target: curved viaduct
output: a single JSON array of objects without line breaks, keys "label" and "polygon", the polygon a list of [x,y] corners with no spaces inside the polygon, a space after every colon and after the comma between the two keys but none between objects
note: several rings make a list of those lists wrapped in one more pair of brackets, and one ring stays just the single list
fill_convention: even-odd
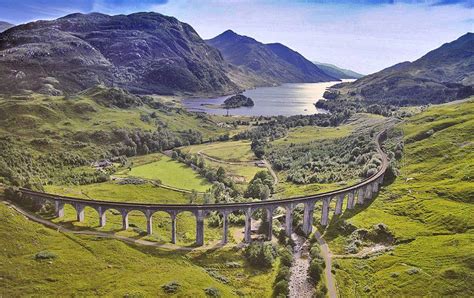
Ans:
[{"label": "curved viaduct", "polygon": [[[222,243],[227,243],[228,227],[228,215],[235,211],[244,211],[245,217],[244,242],[251,242],[251,222],[253,212],[258,209],[266,210],[268,218],[271,218],[276,208],[281,207],[285,209],[285,230],[289,236],[292,231],[293,216],[292,212],[298,204],[304,204],[303,230],[306,235],[311,234],[313,223],[313,211],[317,201],[322,201],[322,207],[320,225],[327,226],[329,218],[329,207],[332,200],[336,201],[334,215],[342,214],[343,202],[347,197],[346,209],[353,209],[356,204],[363,205],[365,200],[370,200],[378,191],[380,185],[382,184],[385,172],[388,166],[388,160],[380,145],[381,139],[387,135],[385,130],[376,135],[377,152],[382,156],[382,163],[379,170],[372,176],[354,185],[340,189],[324,193],[278,200],[271,200],[252,202],[209,204],[158,204],[130,203],[81,199],[39,192],[21,188],[22,195],[29,197],[39,203],[50,202],[54,204],[56,217],[64,216],[64,204],[70,204],[75,208],[78,222],[84,221],[84,207],[90,207],[96,210],[99,216],[99,224],[102,228],[106,223],[106,211],[112,208],[121,212],[123,229],[128,229],[128,214],[133,210],[142,211],[147,220],[147,233],[152,235],[152,216],[155,212],[164,211],[170,215],[172,225],[171,234],[171,242],[176,244],[176,216],[181,212],[189,211],[195,215],[196,221],[196,245],[200,246],[204,245],[204,219],[209,212],[216,211],[223,215],[223,232]],[[268,220],[267,240],[272,240],[272,220]]]}]

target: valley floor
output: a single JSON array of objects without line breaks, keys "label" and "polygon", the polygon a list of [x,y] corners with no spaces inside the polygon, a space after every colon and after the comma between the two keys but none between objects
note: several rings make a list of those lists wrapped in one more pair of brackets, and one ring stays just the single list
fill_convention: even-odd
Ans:
[{"label": "valley floor", "polygon": [[[398,125],[397,129],[403,131],[405,147],[398,178],[382,188],[377,198],[368,204],[333,218],[326,230],[319,227],[333,255],[332,277],[336,279],[337,295],[341,297],[364,296],[442,296],[446,295],[473,296],[474,274],[473,191],[474,99],[463,102],[432,107]],[[208,250],[194,249],[195,218],[189,213],[179,214],[177,228],[177,244],[187,248],[182,250],[143,246],[100,237],[62,233],[32,222],[5,205],[0,203],[0,243],[5,244],[0,251],[0,296],[37,295],[47,296],[56,295],[60,287],[62,295],[167,296],[161,286],[176,280],[180,285],[177,295],[205,297],[204,288],[214,287],[225,297],[244,295],[270,297],[279,262],[270,270],[262,271],[246,263],[239,248],[232,245],[241,242],[241,226],[233,226],[229,234],[231,245]],[[191,190],[199,191],[195,202],[203,202],[203,193],[212,185],[190,168],[161,153],[132,157],[130,166],[123,166],[113,176],[117,180],[84,185],[52,184],[45,186],[45,191],[77,197],[121,201],[173,203],[189,203]],[[130,214],[130,230],[121,231],[121,215],[115,211],[107,211],[107,226],[99,228],[96,210],[86,210],[84,223],[75,222],[75,209],[66,205],[64,218],[51,220],[73,231],[95,231],[162,244],[170,243],[170,217],[160,211],[154,215],[154,234],[145,236],[145,217],[138,212]],[[228,141],[181,147],[182,152],[200,155],[211,168],[223,167],[228,175],[236,179],[243,190],[257,172],[266,169],[258,166],[248,141]],[[384,117],[358,114],[349,124],[334,128],[299,127],[290,130],[286,137],[272,141],[272,146],[289,146],[345,137],[362,127],[384,125]],[[336,183],[295,184],[286,180],[287,172],[279,171],[274,199],[326,191],[357,182],[359,177]],[[382,222],[395,237],[391,243],[362,243],[358,253],[348,254],[347,249],[352,240],[351,229],[369,229]],[[208,248],[221,240],[221,228],[210,227],[207,220],[205,235]],[[142,184],[120,184],[120,179],[138,179],[148,181]],[[314,223],[319,221],[320,207],[316,204]],[[44,252],[55,257],[41,259]]]}]

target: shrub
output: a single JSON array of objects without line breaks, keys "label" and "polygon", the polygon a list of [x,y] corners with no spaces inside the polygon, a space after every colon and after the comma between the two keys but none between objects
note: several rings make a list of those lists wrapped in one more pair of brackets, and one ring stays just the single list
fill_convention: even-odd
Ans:
[{"label": "shrub", "polygon": [[282,280],[289,280],[290,276],[290,268],[286,266],[280,266],[278,273],[275,279],[275,283],[277,283]]},{"label": "shrub", "polygon": [[318,260],[315,259],[311,261],[308,274],[313,281],[318,282],[320,281],[322,272],[323,270],[321,265]]},{"label": "shrub", "polygon": [[281,229],[278,233],[278,242],[282,245],[286,245],[287,243],[287,238],[286,231],[283,229]]},{"label": "shrub", "polygon": [[290,267],[291,266],[293,257],[290,250],[287,248],[282,248],[279,253],[281,262],[282,265]]},{"label": "shrub", "polygon": [[220,291],[217,289],[213,287],[209,287],[205,289],[204,290],[205,294],[210,297],[220,297],[221,295],[220,296]]},{"label": "shrub", "polygon": [[251,265],[266,268],[270,268],[274,262],[276,253],[275,249],[270,242],[256,242],[249,245],[244,251],[244,255],[247,260]]},{"label": "shrub", "polygon": [[162,288],[165,293],[170,294],[176,293],[181,285],[176,281],[172,281],[164,285],[162,285]]},{"label": "shrub", "polygon": [[51,252],[46,250],[47,251],[43,251],[39,252],[35,255],[35,259],[38,260],[46,260],[53,259],[57,258],[57,255]]},{"label": "shrub", "polygon": [[320,257],[320,250],[319,246],[315,245],[313,245],[310,250],[310,254],[311,258],[316,258]]},{"label": "shrub", "polygon": [[278,296],[282,295],[287,296],[289,291],[288,290],[288,282],[285,280],[281,280],[275,284],[274,289],[274,295],[278,297]]}]

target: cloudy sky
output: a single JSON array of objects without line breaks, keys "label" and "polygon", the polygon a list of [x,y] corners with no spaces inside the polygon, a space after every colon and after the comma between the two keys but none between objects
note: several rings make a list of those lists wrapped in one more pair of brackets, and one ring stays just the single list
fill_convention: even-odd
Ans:
[{"label": "cloudy sky", "polygon": [[265,43],[280,42],[296,50],[311,60],[331,63],[363,73],[368,74],[402,61],[417,59],[425,53],[468,32],[474,32],[474,0],[460,1],[456,0],[394,1],[360,0],[356,1],[316,0],[296,1],[218,0],[27,0],[0,0],[0,20],[17,24],[39,19],[51,19],[75,12],[101,12],[111,14],[125,14],[141,11],[154,11],[173,16],[192,25],[203,38],[210,38],[230,28],[240,34],[247,35]]}]

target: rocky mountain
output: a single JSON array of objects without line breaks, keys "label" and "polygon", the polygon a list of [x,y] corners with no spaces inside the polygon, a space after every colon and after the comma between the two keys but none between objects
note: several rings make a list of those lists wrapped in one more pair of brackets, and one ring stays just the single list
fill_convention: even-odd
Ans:
[{"label": "rocky mountain", "polygon": [[326,73],[333,77],[340,79],[358,79],[365,76],[361,74],[348,69],[346,69],[340,68],[332,64],[326,63],[317,62],[313,61],[313,63]]},{"label": "rocky mountain", "polygon": [[0,32],[2,32],[14,26],[13,24],[3,21],[0,21]]},{"label": "rocky mountain", "polygon": [[354,82],[335,85],[330,92],[326,93],[327,98],[331,97],[353,99],[359,99],[371,101],[381,101],[398,105],[440,103],[462,98],[474,94],[474,33],[467,33],[456,40],[445,44],[413,62],[403,62],[373,74],[364,77]]},{"label": "rocky mountain", "polygon": [[327,74],[311,62],[295,51],[279,43],[264,44],[250,37],[240,35],[230,30],[229,30],[207,41],[208,44],[218,49],[222,54],[225,60],[246,70],[255,73],[268,82],[277,84],[282,83],[313,82],[333,81],[337,79]]},{"label": "rocky mountain", "polygon": [[[240,88],[228,77],[229,67],[218,50],[206,44],[191,26],[174,18],[155,13],[139,13],[111,16],[97,13],[85,14],[76,13],[51,21],[38,21],[18,26],[0,34],[0,93],[12,93],[30,91],[52,94],[75,92],[100,84],[122,88],[135,93],[182,94],[221,94],[235,92]],[[234,77],[246,77],[238,73],[238,68],[229,70]]]}]

